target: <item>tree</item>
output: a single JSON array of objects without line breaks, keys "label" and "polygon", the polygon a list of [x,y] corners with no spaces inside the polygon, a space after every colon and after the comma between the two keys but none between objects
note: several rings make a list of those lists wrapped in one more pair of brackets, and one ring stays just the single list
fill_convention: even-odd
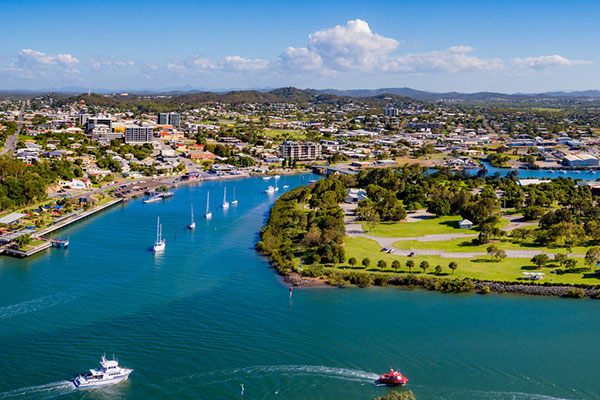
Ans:
[{"label": "tree", "polygon": [[600,259],[600,248],[596,247],[594,247],[589,249],[586,253],[585,258],[585,262],[588,266],[591,271],[592,267],[596,265]]},{"label": "tree", "polygon": [[387,267],[387,263],[383,260],[379,260],[377,265],[382,271]]},{"label": "tree", "polygon": [[571,258],[572,259],[569,259],[565,260],[564,265],[566,270],[572,270],[576,267],[577,263],[577,261],[576,260]]},{"label": "tree", "polygon": [[15,239],[15,241],[18,245],[21,248],[31,243],[32,240],[30,235],[22,235]]},{"label": "tree", "polygon": [[458,268],[458,264],[456,262],[452,261],[453,262],[450,262],[448,266],[452,271],[452,275],[457,268]]},{"label": "tree", "polygon": [[398,268],[400,268],[401,265],[399,261],[398,260],[394,260],[392,263],[392,267],[393,267],[395,272],[397,272]]},{"label": "tree", "polygon": [[440,275],[442,273],[442,269],[441,265],[438,264],[435,268],[435,273],[436,275]]},{"label": "tree", "polygon": [[357,262],[356,258],[352,257],[348,259],[348,262],[351,267],[354,267],[355,266]]},{"label": "tree", "polygon": [[505,258],[506,258],[506,252],[503,250],[494,245],[490,245],[487,249],[487,253],[494,259],[496,259],[499,261]]},{"label": "tree", "polygon": [[363,258],[362,261],[362,265],[366,268],[368,268],[369,267],[371,262],[369,258]]},{"label": "tree", "polygon": [[426,271],[429,267],[429,263],[427,261],[423,261],[420,263],[420,267],[423,271],[423,273],[426,273]]},{"label": "tree", "polygon": [[539,254],[535,256],[530,260],[537,266],[538,270],[539,269],[545,265],[550,261],[549,257],[545,254]]},{"label": "tree", "polygon": [[410,273],[412,273],[412,268],[416,267],[415,266],[415,262],[412,260],[408,260],[406,263],[407,268],[408,268]]},{"label": "tree", "polygon": [[568,258],[567,254],[560,253],[556,253],[554,257],[555,262],[557,262],[560,267],[563,267],[568,259]]}]

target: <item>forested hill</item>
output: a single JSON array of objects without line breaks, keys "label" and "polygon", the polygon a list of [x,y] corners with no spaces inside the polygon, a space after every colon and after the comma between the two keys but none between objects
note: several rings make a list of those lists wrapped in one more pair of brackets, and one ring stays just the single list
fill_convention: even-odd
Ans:
[{"label": "forested hill", "polygon": [[[207,103],[238,104],[263,104],[292,103],[301,105],[320,104],[342,105],[358,101],[355,97],[321,93],[314,90],[304,90],[291,87],[286,87],[265,92],[253,90],[243,91],[231,91],[226,93],[202,92],[167,95],[169,94],[143,95],[130,94],[126,96],[115,94],[116,95],[84,94],[70,97],[60,96],[57,100],[58,104],[82,101],[91,106],[112,107],[126,109],[137,109],[150,112],[158,111],[181,110],[197,108]],[[378,107],[382,107],[392,103],[398,105],[416,101],[402,96],[381,94],[376,96],[359,98],[361,103]]]}]

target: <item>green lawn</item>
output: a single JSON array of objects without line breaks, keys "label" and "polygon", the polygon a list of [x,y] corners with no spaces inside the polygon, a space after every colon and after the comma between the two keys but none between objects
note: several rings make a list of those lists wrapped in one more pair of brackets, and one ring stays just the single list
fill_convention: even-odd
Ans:
[{"label": "green lawn", "polygon": [[[576,271],[572,273],[556,274],[549,273],[557,266],[550,265],[539,270],[527,259],[505,259],[501,261],[493,261],[487,256],[473,259],[461,258],[452,259],[435,256],[425,256],[405,257],[379,252],[381,246],[372,240],[360,237],[354,238],[346,237],[345,244],[346,258],[355,257],[359,265],[354,267],[361,272],[365,270],[360,264],[362,259],[366,257],[370,258],[371,262],[368,272],[383,273],[376,267],[378,260],[385,260],[388,266],[384,273],[392,274],[396,272],[390,267],[393,260],[400,260],[401,266],[397,273],[409,273],[408,269],[405,265],[407,260],[412,259],[417,267],[412,272],[422,276],[422,270],[418,267],[421,262],[425,260],[431,265],[427,271],[427,276],[435,276],[433,272],[436,265],[441,265],[443,270],[442,277],[456,277],[460,278],[467,277],[482,280],[511,281],[519,282],[523,272],[534,271],[546,273],[546,278],[540,282],[546,282],[570,284],[576,284],[580,283],[600,285],[600,279],[592,275],[590,270],[584,264],[582,258],[576,259],[578,263]],[[452,260],[458,264],[458,268],[452,275],[448,265]],[[350,270],[346,262],[346,266],[339,265],[338,269]]]},{"label": "green lawn", "polygon": [[283,129],[271,129],[266,131],[265,129],[264,134],[268,137],[276,139],[279,138],[286,138],[294,140],[301,140],[305,139],[305,135],[303,131],[299,130]]},{"label": "green lawn", "polygon": [[[448,252],[486,252],[487,247],[493,244],[500,249],[509,250],[538,250],[542,252],[549,253],[566,252],[566,247],[551,247],[539,245],[535,243],[505,240],[501,240],[482,245],[474,245],[470,239],[464,239],[461,238],[444,241],[433,241],[425,242],[413,240],[405,241],[398,241],[393,244],[395,248],[406,250],[418,249],[431,250],[440,250]],[[573,254],[585,254],[590,247],[580,246],[570,248]]]},{"label": "green lawn", "polygon": [[24,246],[19,248],[19,250],[24,251],[28,251],[39,245],[43,244],[45,242],[42,240],[32,240],[30,244]]},{"label": "green lawn", "polygon": [[[368,232],[370,235],[386,237],[418,237],[426,235],[459,233],[472,234],[478,233],[478,231],[471,229],[458,229],[458,222],[463,219],[459,216],[443,216],[441,217],[426,219],[416,222],[382,222],[375,227],[372,231]],[[363,226],[366,232],[366,226]]]}]

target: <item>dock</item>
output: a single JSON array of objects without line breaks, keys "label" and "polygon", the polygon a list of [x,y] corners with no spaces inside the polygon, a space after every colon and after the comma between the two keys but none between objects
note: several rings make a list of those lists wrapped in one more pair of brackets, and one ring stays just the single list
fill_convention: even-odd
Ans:
[{"label": "dock", "polygon": [[174,193],[172,192],[163,192],[165,193],[160,193],[153,196],[143,201],[144,204],[152,203],[157,201],[172,197],[174,196]]}]

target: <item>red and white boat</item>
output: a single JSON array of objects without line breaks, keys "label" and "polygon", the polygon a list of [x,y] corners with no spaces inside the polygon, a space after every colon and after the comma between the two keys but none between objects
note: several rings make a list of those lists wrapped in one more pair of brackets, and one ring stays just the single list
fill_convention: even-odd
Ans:
[{"label": "red and white boat", "polygon": [[403,386],[408,383],[408,379],[399,372],[394,370],[390,367],[390,372],[386,374],[381,375],[376,383],[379,384],[395,386]]}]

